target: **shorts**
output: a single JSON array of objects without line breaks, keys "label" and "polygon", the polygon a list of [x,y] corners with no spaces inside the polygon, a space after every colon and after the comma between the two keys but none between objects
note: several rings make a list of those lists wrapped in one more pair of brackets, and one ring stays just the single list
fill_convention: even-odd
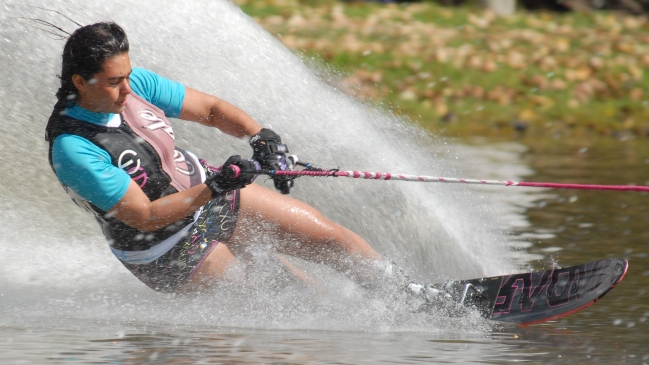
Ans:
[{"label": "shorts", "polygon": [[133,264],[122,261],[125,267],[131,271],[137,278],[152,289],[162,292],[175,292],[191,279],[204,260],[219,242],[228,240],[234,232],[238,218],[239,208],[239,190],[234,190],[212,200],[203,206],[203,210],[189,231],[187,235],[168,251],[154,261],[144,264]]}]

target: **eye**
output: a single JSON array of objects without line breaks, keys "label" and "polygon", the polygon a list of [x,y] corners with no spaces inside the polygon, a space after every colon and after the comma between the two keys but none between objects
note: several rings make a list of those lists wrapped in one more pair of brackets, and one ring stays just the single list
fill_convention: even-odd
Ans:
[{"label": "eye", "polygon": [[109,85],[115,87],[119,85],[122,81],[125,78],[120,78],[116,79],[113,79],[109,81]]}]

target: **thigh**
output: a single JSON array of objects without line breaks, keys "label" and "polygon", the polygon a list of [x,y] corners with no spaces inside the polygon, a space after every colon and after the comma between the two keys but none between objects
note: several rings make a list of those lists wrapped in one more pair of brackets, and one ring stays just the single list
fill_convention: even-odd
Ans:
[{"label": "thigh", "polygon": [[336,236],[338,225],[326,218],[316,209],[301,201],[256,184],[252,184],[241,190],[239,216],[248,224],[256,222],[263,223],[277,234],[282,235],[290,234],[303,237],[318,238],[326,240]]},{"label": "thigh", "polygon": [[[331,253],[342,253],[363,258],[377,260],[380,256],[371,246],[356,234],[323,216],[320,212],[306,203],[256,184],[252,184],[241,190],[240,201],[239,221],[232,237],[232,248],[236,255],[238,251],[238,246],[243,245],[250,241],[251,235],[271,235],[275,240],[275,246],[279,252],[310,260],[321,261],[331,259]],[[301,243],[296,246],[295,242]]]}]

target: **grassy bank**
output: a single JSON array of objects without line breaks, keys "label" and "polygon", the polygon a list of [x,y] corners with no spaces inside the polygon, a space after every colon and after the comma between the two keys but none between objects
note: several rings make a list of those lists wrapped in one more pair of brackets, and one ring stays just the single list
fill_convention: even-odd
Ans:
[{"label": "grassy bank", "polygon": [[362,100],[387,106],[396,114],[404,114],[416,122],[441,134],[452,136],[514,136],[522,133],[539,137],[556,136],[610,135],[620,138],[649,138],[649,75],[645,70],[649,65],[649,23],[646,18],[604,12],[563,14],[518,12],[514,16],[502,17],[474,6],[448,8],[427,2],[403,5],[354,2],[278,0],[236,0],[237,5],[289,48],[306,57],[315,57],[342,73],[346,82],[345,91]]}]

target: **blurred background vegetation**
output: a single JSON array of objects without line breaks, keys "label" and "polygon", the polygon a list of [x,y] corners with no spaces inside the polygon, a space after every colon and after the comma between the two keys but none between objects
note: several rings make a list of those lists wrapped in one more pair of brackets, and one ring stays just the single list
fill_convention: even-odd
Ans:
[{"label": "blurred background vegetation", "polygon": [[408,2],[369,2],[322,0],[236,0],[237,5],[285,45],[309,62],[323,63],[340,75],[337,86],[362,101],[388,109],[440,134],[450,136],[490,136],[510,138],[516,136],[555,137],[609,136],[621,139],[649,138],[649,76],[645,70],[649,65],[649,23],[645,14],[649,9],[649,0],[529,0],[525,1],[503,0],[464,1],[452,0]]}]

